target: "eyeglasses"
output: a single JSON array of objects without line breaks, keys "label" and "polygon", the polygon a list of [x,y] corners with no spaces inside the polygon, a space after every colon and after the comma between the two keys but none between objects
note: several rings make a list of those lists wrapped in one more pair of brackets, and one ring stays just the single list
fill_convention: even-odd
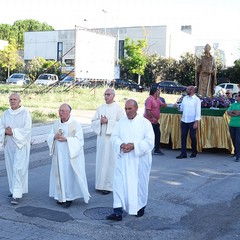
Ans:
[{"label": "eyeglasses", "polygon": [[226,94],[230,94],[228,91]]}]

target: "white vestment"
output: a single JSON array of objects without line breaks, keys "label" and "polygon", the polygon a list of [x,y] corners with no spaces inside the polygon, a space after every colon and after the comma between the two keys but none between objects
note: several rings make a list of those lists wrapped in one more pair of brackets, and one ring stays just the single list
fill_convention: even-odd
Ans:
[{"label": "white vestment", "polygon": [[[121,117],[125,116],[125,113],[121,106],[114,102],[110,104],[104,104],[97,109],[92,119],[91,126],[93,130],[97,135],[97,140],[96,163],[96,170],[95,185],[95,189],[100,190],[105,190],[112,191],[113,180],[114,170],[116,159],[116,154],[113,150],[111,143],[111,135],[116,123]],[[101,115],[106,116],[108,120],[107,124],[101,124]]]},{"label": "white vestment", "polygon": [[[154,146],[154,134],[152,126],[149,120],[141,116],[137,115],[134,119],[122,118],[116,125],[111,138],[114,149],[118,154],[114,176],[113,189],[113,196],[114,200],[113,205],[114,208],[119,208],[121,207],[130,214],[136,215],[138,211],[147,204],[148,194],[148,187],[150,171],[151,170],[152,158],[151,152]],[[119,149],[122,143],[134,143],[134,149],[128,153],[125,153]]]},{"label": "white vestment", "polygon": [[[47,140],[50,151],[50,155],[52,155],[52,162],[50,176],[49,192],[49,196],[52,197],[60,202],[72,201],[78,198],[83,198],[85,203],[89,202],[90,195],[88,190],[88,186],[86,177],[85,166],[85,160],[83,148],[84,144],[84,140],[82,128],[81,124],[76,121],[72,116],[67,122],[63,123],[58,119],[54,124],[52,132],[49,135]],[[59,129],[63,129],[63,134],[68,140],[64,142],[54,140],[54,135]]]},{"label": "white vestment", "polygon": [[[28,193],[28,172],[30,152],[31,130],[32,124],[32,120],[29,111],[25,107],[21,106],[21,107],[15,110],[9,109],[3,112],[0,123],[0,147],[4,148],[5,161],[6,165],[9,187],[10,192],[12,193],[14,198],[22,198],[22,194]],[[11,136],[5,135],[5,128],[8,127],[12,128],[13,135]]]}]

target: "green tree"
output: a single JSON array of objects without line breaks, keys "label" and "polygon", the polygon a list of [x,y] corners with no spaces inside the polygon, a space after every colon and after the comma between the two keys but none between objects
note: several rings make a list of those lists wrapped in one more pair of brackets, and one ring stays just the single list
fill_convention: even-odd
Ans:
[{"label": "green tree", "polygon": [[138,84],[140,84],[141,77],[144,73],[145,68],[147,63],[147,60],[144,50],[147,45],[147,44],[146,40],[138,40],[137,43],[136,43],[128,38],[126,38],[125,41],[125,45],[126,55],[128,55],[121,60],[121,64],[123,65],[123,68],[127,68],[131,74],[137,74],[138,76]]},{"label": "green tree", "polygon": [[164,71],[165,79],[163,80],[173,80],[171,81],[178,80],[179,82],[178,76],[177,78],[178,61],[173,58],[168,58],[166,59],[167,65],[164,69]]},{"label": "green tree", "polygon": [[176,76],[177,70],[176,72],[177,66],[177,62],[175,59],[171,58],[170,59],[162,57],[156,54],[154,54],[148,58],[148,63],[146,69],[151,69],[153,78],[153,82],[159,82],[165,80],[176,80],[177,74]]},{"label": "green tree", "polygon": [[42,23],[36,20],[31,19],[27,19],[25,20],[21,20],[15,21],[13,25],[12,26],[7,24],[0,24],[0,39],[9,41],[10,44],[13,41],[15,41],[18,49],[23,49],[24,47],[24,33],[28,31],[49,31],[54,30],[52,26],[51,26],[46,23]]},{"label": "green tree", "polygon": [[230,80],[232,83],[236,83],[240,84],[240,59],[239,59],[234,62],[234,66],[232,67],[228,67],[230,68],[226,69],[227,76]]},{"label": "green tree", "polygon": [[57,61],[47,60],[43,65],[43,72],[46,73],[50,73],[58,75],[60,78],[61,70],[61,63]]},{"label": "green tree", "polygon": [[176,71],[177,73],[177,80],[184,85],[188,86],[191,85],[195,85],[195,57],[193,54],[189,53],[185,53],[185,54],[181,56],[179,61],[178,62]]},{"label": "green tree", "polygon": [[[195,74],[195,64],[194,55],[189,53],[185,53],[187,54],[182,55],[178,61],[172,58],[166,58],[162,57],[157,54],[152,55],[148,57],[147,62],[146,70],[145,71],[144,78],[149,80],[146,80],[146,85],[150,85],[148,84],[154,82],[159,82],[165,80],[177,81],[185,85],[190,85],[194,84]],[[153,79],[151,80],[148,79]]]},{"label": "green tree", "polygon": [[8,24],[0,24],[0,39],[8,41],[10,45],[2,51],[1,50],[0,69],[0,77],[5,79],[7,75],[8,77],[10,73],[12,71],[24,72],[25,66],[23,59],[19,56],[17,56],[18,52],[18,50],[22,50],[24,47],[24,33],[27,31],[45,31],[54,30],[52,26],[51,26],[46,23],[40,23],[39,21],[31,19],[27,19],[29,20],[19,20],[15,22],[14,22],[13,26],[12,26]]},{"label": "green tree", "polygon": [[28,74],[29,72],[29,76],[34,82],[40,74],[45,73],[50,73],[60,75],[60,63],[58,62],[47,60],[43,59],[42,57],[38,57],[28,62],[27,66],[26,67]]},{"label": "green tree", "polygon": [[23,49],[24,47],[24,33],[30,31],[47,31],[54,30],[52,26],[48,25],[45,23],[40,23],[39,21],[31,19],[26,19],[28,20],[21,20],[15,21],[12,27],[12,34],[14,38],[17,42],[19,46],[19,49]]},{"label": "green tree", "polygon": [[11,39],[12,33],[12,26],[8,24],[0,24],[0,39],[3,40],[9,41]]},{"label": "green tree", "polygon": [[1,67],[7,71],[7,75],[8,77],[10,76],[10,72],[18,67],[20,67],[23,63],[23,59],[18,55],[17,46],[17,45],[13,40],[12,43],[5,47],[4,48],[4,49],[0,51],[0,63]]},{"label": "green tree", "polygon": [[152,79],[152,82],[159,82],[165,78],[164,72],[164,68],[165,68],[167,64],[167,60],[166,59],[162,57],[157,54],[153,54],[147,58],[147,64],[145,73],[147,73],[147,75],[150,75]]},{"label": "green tree", "polygon": [[40,57],[36,58],[28,62],[26,67],[27,71],[29,74],[30,79],[34,80],[32,81],[36,80],[37,77],[42,71],[45,60],[46,59],[44,59]]}]

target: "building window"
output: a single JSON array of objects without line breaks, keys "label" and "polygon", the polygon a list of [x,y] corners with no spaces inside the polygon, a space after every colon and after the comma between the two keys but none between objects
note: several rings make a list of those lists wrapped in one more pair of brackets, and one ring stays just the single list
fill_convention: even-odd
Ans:
[{"label": "building window", "polygon": [[62,63],[63,49],[63,42],[58,42],[57,45],[57,61],[58,61]]},{"label": "building window", "polygon": [[74,59],[66,59],[63,61],[67,64],[66,65],[70,66],[74,66]]},{"label": "building window", "polygon": [[124,40],[119,40],[119,59],[123,59],[124,57]]}]

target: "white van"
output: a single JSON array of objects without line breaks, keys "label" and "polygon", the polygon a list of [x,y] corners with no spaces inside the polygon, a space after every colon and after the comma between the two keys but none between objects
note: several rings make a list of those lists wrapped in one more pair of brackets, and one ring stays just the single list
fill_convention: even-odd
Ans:
[{"label": "white van", "polygon": [[238,93],[240,91],[239,84],[233,83],[222,83],[218,85],[215,88],[215,95],[219,94],[219,92],[222,96],[223,95],[225,94],[227,90],[231,90],[233,99]]},{"label": "white van", "polygon": [[41,74],[34,83],[38,85],[45,85],[49,86],[54,84],[55,83],[59,81],[57,80],[59,80],[57,75],[53,74]]}]

